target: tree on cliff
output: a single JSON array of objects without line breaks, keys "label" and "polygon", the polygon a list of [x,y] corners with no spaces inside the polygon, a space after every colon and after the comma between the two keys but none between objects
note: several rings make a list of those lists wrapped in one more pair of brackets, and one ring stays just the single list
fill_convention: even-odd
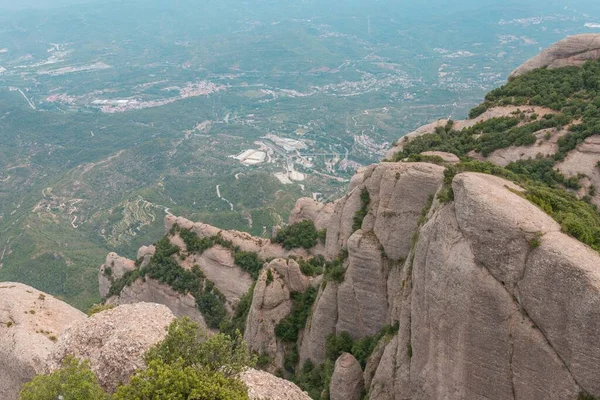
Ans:
[{"label": "tree on cliff", "polygon": [[72,357],[67,357],[63,362],[61,368],[48,375],[40,375],[36,377],[31,381],[23,386],[20,396],[20,400],[54,400],[58,399],[65,400],[107,400],[111,398],[103,391],[95,375],[90,369],[89,362],[85,361],[81,361]]}]

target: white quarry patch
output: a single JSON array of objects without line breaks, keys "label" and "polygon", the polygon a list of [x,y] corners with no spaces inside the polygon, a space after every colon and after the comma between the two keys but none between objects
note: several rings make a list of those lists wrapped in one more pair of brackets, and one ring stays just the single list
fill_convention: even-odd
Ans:
[{"label": "white quarry patch", "polygon": [[236,156],[229,156],[238,160],[243,164],[248,166],[251,165],[256,165],[265,162],[267,156],[266,152],[258,150],[248,149]]},{"label": "white quarry patch", "polygon": [[305,174],[295,171],[291,171],[289,174],[289,178],[294,181],[304,181],[306,178]]},{"label": "white quarry patch", "polygon": [[307,145],[303,141],[287,138],[286,138],[271,134],[267,134],[264,138],[270,140],[285,151],[289,153],[289,152],[293,152],[299,150],[306,149]]},{"label": "white quarry patch", "polygon": [[289,179],[287,172],[278,172],[273,175],[282,183],[283,185],[290,184],[294,183]]}]

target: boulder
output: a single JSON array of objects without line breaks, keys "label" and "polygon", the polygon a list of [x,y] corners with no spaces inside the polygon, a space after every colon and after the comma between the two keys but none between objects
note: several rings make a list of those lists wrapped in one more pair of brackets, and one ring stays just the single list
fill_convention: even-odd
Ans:
[{"label": "boulder", "polygon": [[[600,255],[574,239],[560,232],[558,224],[535,206],[517,194],[521,189],[508,181],[488,175],[465,173],[456,176],[453,182],[455,202],[444,205],[435,203],[420,231],[409,268],[411,276],[399,286],[390,285],[387,289],[398,292],[410,287],[410,296],[389,293],[396,304],[391,311],[391,319],[400,321],[400,332],[366,364],[371,376],[376,358],[375,372],[368,388],[370,397],[381,399],[429,399],[433,398],[490,399],[577,399],[581,391],[598,397],[599,354],[595,345],[600,327],[599,301],[600,295]],[[530,246],[531,233],[540,240],[540,246]],[[399,280],[397,274],[389,279]]]},{"label": "boulder", "polygon": [[248,388],[248,395],[250,400],[311,400],[309,396],[293,383],[275,376],[266,372],[253,369],[248,369],[240,374],[239,378]]},{"label": "boulder", "polygon": [[35,375],[43,372],[45,367],[45,360],[56,345],[57,340],[69,326],[85,320],[85,314],[52,296],[21,283],[0,282],[0,398],[7,400],[17,400],[21,385],[32,379]]},{"label": "boulder", "polygon": [[166,329],[175,317],[166,306],[148,303],[138,303],[129,305],[122,305],[113,309],[94,314],[90,318],[79,321],[64,332],[49,357],[49,366],[50,370],[58,368],[65,357],[71,355],[77,358],[89,360],[92,369],[97,376],[102,387],[109,392],[114,392],[119,385],[128,382],[130,377],[136,370],[145,367],[144,356],[146,351],[166,337]]},{"label": "boulder", "polygon": [[310,220],[314,222],[317,230],[326,229],[333,212],[333,203],[324,204],[316,201],[311,198],[301,198],[297,200],[289,218],[289,223],[292,224],[305,220]]},{"label": "boulder", "polygon": [[116,253],[112,252],[107,255],[105,263],[100,268],[98,278],[100,295],[103,299],[108,295],[112,282],[122,277],[127,272],[135,269],[135,262],[126,258],[120,256]]},{"label": "boulder", "polygon": [[509,78],[515,78],[535,69],[544,67],[553,68],[557,68],[569,66],[579,66],[589,60],[594,60],[600,58],[600,34],[594,34],[583,34],[571,36],[554,44],[536,56],[530,59],[516,69],[510,74]]},{"label": "boulder", "polygon": [[331,378],[330,391],[330,400],[361,400],[364,387],[363,373],[360,365],[353,355],[348,353],[344,353],[336,360],[333,374]]}]

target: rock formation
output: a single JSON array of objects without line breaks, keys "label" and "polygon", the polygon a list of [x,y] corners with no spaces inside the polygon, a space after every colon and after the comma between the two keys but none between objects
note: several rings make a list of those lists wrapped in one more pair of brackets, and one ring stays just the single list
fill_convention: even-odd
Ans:
[{"label": "rock formation", "polygon": [[30,380],[37,374],[43,372],[46,358],[50,353],[59,337],[70,325],[84,320],[86,316],[81,312],[50,295],[41,292],[31,287],[18,283],[0,282],[0,398],[7,400],[17,399],[21,385]]},{"label": "rock formation", "polygon": [[182,317],[187,316],[201,325],[201,327],[206,328],[206,324],[203,316],[197,308],[195,299],[191,294],[183,295],[175,291],[168,286],[150,278],[140,279],[139,279],[129,286],[124,287],[120,294],[107,299],[106,303],[112,305],[134,304],[143,302],[150,303],[155,303],[165,305],[177,317]]},{"label": "rock formation", "polygon": [[122,277],[127,272],[135,269],[135,261],[122,257],[115,253],[112,252],[107,255],[105,263],[100,268],[98,279],[99,279],[99,289],[101,297],[104,298],[108,296],[112,282]]},{"label": "rock formation", "polygon": [[600,34],[582,34],[568,37],[556,43],[538,55],[530,59],[511,73],[510,78],[514,78],[525,73],[535,69],[544,67],[555,68],[570,66],[578,66],[589,60],[594,60],[600,58]]},{"label": "rock formation", "polygon": [[[532,204],[514,193],[509,182],[474,173],[456,175],[453,184],[455,203],[437,206],[422,229],[414,253],[410,298],[401,300],[393,319],[409,325],[410,329],[403,330],[387,345],[370,387],[371,398],[394,399],[467,398],[512,399],[576,399],[581,390],[598,396],[597,380],[590,378],[600,372],[600,363],[590,361],[597,356],[591,337],[600,320],[594,308],[598,306],[600,286],[600,255],[561,232],[558,224]],[[532,235],[541,236],[541,244],[538,249],[531,246]]]},{"label": "rock formation", "polygon": [[[0,399],[5,400],[17,400],[22,385],[32,379],[35,375],[55,370],[67,355],[89,360],[92,369],[105,389],[112,393],[120,383],[126,383],[135,370],[144,367],[143,355],[151,347],[165,337],[167,327],[175,317],[167,307],[158,304],[142,303],[122,306],[95,314],[89,317],[54,297],[22,284],[3,282],[0,286]],[[292,383],[265,372],[249,369],[239,375],[248,388],[249,398],[253,400],[310,400],[309,396]]]},{"label": "rock formation", "polygon": [[122,305],[116,308],[93,315],[67,329],[61,337],[49,358],[49,366],[51,370],[59,367],[66,356],[71,355],[77,358],[89,360],[91,368],[95,373],[102,387],[109,392],[114,392],[119,384],[127,383],[131,375],[137,370],[145,366],[143,357],[146,351],[166,337],[166,329],[175,317],[168,308],[162,305],[147,303],[138,303],[130,305]]},{"label": "rock formation", "polygon": [[331,379],[330,390],[330,400],[361,400],[364,388],[363,373],[360,365],[356,359],[350,353],[344,353],[336,360],[333,374]]},{"label": "rock formation", "polygon": [[[283,368],[284,360],[283,344],[278,341],[275,334],[275,327],[281,320],[289,314],[292,308],[291,292],[302,292],[306,290],[310,282],[300,271],[298,264],[294,260],[274,259],[261,273],[255,287],[252,302],[247,321],[244,337],[250,349],[260,354],[269,356],[272,360],[273,369]],[[266,276],[270,273],[273,278],[272,282],[268,281]]]},{"label": "rock formation", "polygon": [[249,369],[240,374],[240,380],[245,383],[248,388],[248,393],[250,400],[310,400],[310,397],[293,383],[270,374],[266,372],[253,369]]}]

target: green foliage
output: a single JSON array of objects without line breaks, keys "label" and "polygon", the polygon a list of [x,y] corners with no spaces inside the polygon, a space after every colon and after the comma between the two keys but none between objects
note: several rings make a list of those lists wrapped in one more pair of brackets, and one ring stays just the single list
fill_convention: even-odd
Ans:
[{"label": "green foliage", "polygon": [[352,354],[364,369],[369,358],[376,346],[383,337],[390,337],[398,332],[399,326],[397,322],[394,326],[389,325],[384,327],[375,336],[367,336],[361,339],[354,341],[347,332],[343,332],[337,335],[329,335],[326,342],[326,354],[328,359],[335,362],[340,355],[345,352]]},{"label": "green foliage", "polygon": [[211,400],[248,400],[247,389],[243,383],[236,379],[226,377],[223,373],[196,367],[186,366],[179,360],[172,364],[167,364],[160,360],[154,360],[149,363],[148,368],[137,373],[132,377],[129,384],[119,387],[114,396],[114,400],[145,400],[149,399],[180,400],[188,399]]},{"label": "green foliage", "polygon": [[309,220],[304,220],[281,229],[273,239],[273,242],[281,244],[286,249],[302,248],[309,249],[315,246],[319,239],[323,237],[323,232],[317,231],[313,222]]},{"label": "green foliage", "polygon": [[292,374],[294,374],[297,365],[299,361],[298,347],[296,343],[294,343],[291,347],[286,353],[284,359],[284,366],[285,370]]},{"label": "green foliage", "polygon": [[326,344],[326,360],[323,364],[316,366],[308,359],[294,377],[293,381],[304,390],[308,392],[313,399],[329,399],[328,389],[330,384],[335,362],[340,355],[345,352],[352,354],[359,362],[364,369],[369,358],[378,342],[385,337],[389,337],[398,332],[398,324],[391,326],[385,326],[376,336],[369,336],[359,340],[354,341],[350,335],[346,332],[342,332],[337,335],[331,335],[327,337]]},{"label": "green foliage", "polygon": [[186,245],[187,252],[201,254],[206,250],[218,245],[229,249],[233,249],[233,245],[232,242],[224,239],[220,235],[216,235],[208,237],[200,237],[195,233],[188,229],[179,228],[178,231],[180,236]]},{"label": "green foliage", "polygon": [[337,335],[328,335],[326,342],[326,357],[331,360],[335,361],[341,354],[345,352],[350,353],[352,349],[354,343],[352,338],[348,332],[343,332]]},{"label": "green foliage", "polygon": [[248,316],[252,302],[255,285],[255,283],[253,283],[247,292],[241,297],[237,307],[234,314],[231,319],[232,320],[221,322],[220,330],[221,332],[230,336],[234,335],[236,330],[244,333]]},{"label": "green foliage", "polygon": [[363,188],[360,193],[361,207],[355,214],[353,220],[353,225],[352,230],[355,231],[362,228],[362,223],[368,212],[368,207],[370,203],[370,195],[367,189]]},{"label": "green foliage", "polygon": [[235,264],[250,274],[255,281],[258,277],[259,273],[263,266],[264,262],[258,255],[257,253],[253,252],[241,251],[237,251],[234,255]]},{"label": "green foliage", "polygon": [[301,293],[295,292],[290,295],[293,302],[291,313],[279,322],[275,328],[276,337],[286,342],[297,342],[299,331],[304,328],[307,319],[310,314],[312,307],[317,295],[317,290],[313,287],[309,287],[306,291]]},{"label": "green foliage", "polygon": [[407,158],[406,162],[424,162],[436,164],[441,165],[445,164],[444,160],[442,157],[438,156],[431,156],[419,154],[412,154]]},{"label": "green foliage", "polygon": [[529,240],[529,242],[530,248],[534,249],[539,247],[541,244],[541,240],[542,234],[539,232],[537,232],[532,239]]},{"label": "green foliage", "polygon": [[301,272],[306,276],[317,276],[322,274],[324,270],[324,266],[328,263],[322,255],[319,255],[308,260],[300,259],[298,262],[300,266]]},{"label": "green foliage", "polygon": [[274,278],[272,271],[273,270],[269,270],[271,269],[267,270],[266,281],[266,286],[268,286],[273,282]]},{"label": "green foliage", "polygon": [[560,224],[563,231],[600,252],[600,214],[595,207],[583,201],[578,199],[573,195],[561,189],[554,189],[538,185],[529,185],[525,194],[526,198],[537,205],[555,219]]},{"label": "green foliage", "polygon": [[85,361],[81,361],[69,356],[63,362],[61,368],[47,375],[39,375],[35,377],[29,382],[23,385],[20,395],[20,400],[55,400],[59,398],[66,400],[101,400],[110,398],[101,388],[95,375],[90,369],[89,362]]},{"label": "green foliage", "polygon": [[345,273],[346,269],[344,265],[345,260],[348,258],[348,254],[347,250],[343,249],[337,257],[333,261],[325,263],[324,270],[325,270],[324,279],[325,282],[331,281],[332,282],[342,283],[344,281]]},{"label": "green foliage", "polygon": [[554,160],[540,157],[535,159],[520,160],[516,162],[512,162],[506,166],[506,169],[520,175],[526,176],[533,180],[541,182],[551,187],[556,187],[560,185],[573,189],[578,189],[579,187],[578,179],[575,177],[567,178],[563,175],[553,168]]},{"label": "green foliage", "polygon": [[140,273],[138,269],[136,269],[131,271],[127,271],[122,277],[114,281],[113,282],[109,290],[108,297],[119,295],[124,288],[132,284],[140,277]]},{"label": "green foliage", "polygon": [[95,304],[88,310],[87,315],[90,316],[97,313],[108,310],[113,309],[115,306],[111,304]]},{"label": "green foliage", "polygon": [[302,367],[298,374],[294,377],[293,381],[301,388],[308,393],[311,398],[316,399],[329,399],[329,391],[328,391],[334,367],[334,363],[328,360],[322,365],[316,366],[309,360],[307,360]]},{"label": "green foliage", "polygon": [[163,341],[153,347],[146,353],[145,358],[147,363],[158,360],[167,364],[181,363],[183,367],[193,366],[202,368],[209,371],[221,373],[228,377],[235,376],[246,368],[255,364],[256,360],[250,353],[238,330],[233,336],[223,334],[209,335],[199,327],[197,323],[185,317],[174,321],[169,325],[167,335]]}]

